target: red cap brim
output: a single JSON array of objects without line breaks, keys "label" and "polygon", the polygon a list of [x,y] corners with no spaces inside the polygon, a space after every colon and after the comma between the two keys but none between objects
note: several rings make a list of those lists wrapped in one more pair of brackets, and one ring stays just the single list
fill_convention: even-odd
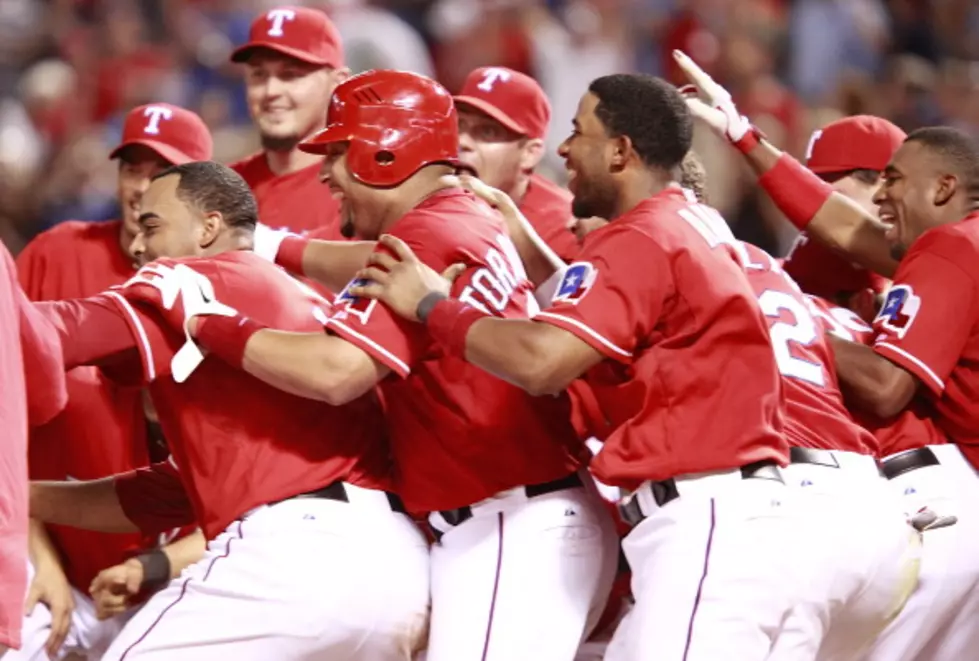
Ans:
[{"label": "red cap brim", "polygon": [[328,127],[320,131],[298,145],[298,149],[302,152],[319,155],[325,155],[330,144],[348,141],[351,139],[350,131],[346,127],[338,125],[339,126]]},{"label": "red cap brim", "polygon": [[489,116],[510,130],[522,136],[529,136],[529,131],[492,104],[482,99],[465,95],[452,97],[454,101],[457,105],[468,105]]},{"label": "red cap brim", "polygon": [[144,139],[126,141],[117,146],[109,155],[110,160],[114,159],[119,157],[123,149],[129,146],[138,145],[144,146],[154,151],[161,157],[172,165],[181,165],[195,160],[178,149],[168,144],[157,141]]},{"label": "red cap brim", "polygon": [[230,58],[231,61],[237,63],[243,63],[247,62],[254,52],[261,49],[273,51],[312,65],[337,67],[338,65],[334,62],[314,56],[305,51],[276,43],[266,42],[250,42],[234,50]]}]

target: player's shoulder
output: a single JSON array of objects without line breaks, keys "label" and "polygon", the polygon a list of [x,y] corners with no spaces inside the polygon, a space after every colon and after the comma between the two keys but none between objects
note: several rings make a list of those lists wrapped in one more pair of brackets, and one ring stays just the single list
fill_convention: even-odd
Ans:
[{"label": "player's shoulder", "polygon": [[469,243],[504,231],[504,226],[499,214],[468,191],[456,188],[439,191],[406,213],[391,229],[391,233],[409,242],[424,243],[428,246],[442,248]]},{"label": "player's shoulder", "polygon": [[59,260],[63,259],[68,255],[87,256],[92,249],[104,248],[111,250],[117,250],[121,221],[89,221],[69,220],[60,223],[34,237],[24,248],[18,257],[18,263],[55,253]]},{"label": "player's shoulder", "polygon": [[259,182],[271,173],[269,169],[264,151],[258,151],[239,160],[232,163],[228,166],[242,177],[251,186]]},{"label": "player's shoulder", "polygon": [[974,265],[979,257],[979,214],[974,214],[961,221],[947,224],[932,228],[923,233],[912,245],[905,258],[925,254],[939,256],[968,270],[974,269]]}]

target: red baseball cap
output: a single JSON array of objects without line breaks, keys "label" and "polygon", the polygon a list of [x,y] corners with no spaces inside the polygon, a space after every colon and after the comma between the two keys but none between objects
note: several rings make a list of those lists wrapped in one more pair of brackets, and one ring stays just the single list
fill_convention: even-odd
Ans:
[{"label": "red baseball cap", "polygon": [[482,67],[471,72],[467,77],[460,94],[453,98],[457,105],[468,105],[484,113],[516,133],[535,139],[542,139],[546,136],[551,114],[551,106],[539,84],[529,76],[506,67]]},{"label": "red baseball cap", "polygon": [[813,133],[807,152],[807,167],[813,172],[819,174],[841,173],[859,169],[882,171],[907,137],[904,131],[886,119],[867,115],[859,115],[842,118],[829,124]]},{"label": "red baseball cap", "polygon": [[285,6],[272,9],[255,19],[250,28],[249,41],[235,50],[230,57],[233,62],[246,62],[257,48],[269,49],[311,64],[342,69],[344,62],[342,40],[336,27],[322,11],[303,7]]},{"label": "red baseball cap", "polygon": [[209,129],[198,115],[188,110],[166,103],[153,103],[134,108],[126,115],[120,144],[110,153],[110,159],[116,159],[125,147],[132,145],[142,145],[148,147],[172,164],[177,165],[193,161],[206,161],[212,158],[213,142]]},{"label": "red baseball cap", "polygon": [[812,240],[805,234],[801,234],[782,263],[783,270],[808,294],[830,299],[841,293],[851,293],[870,288],[876,293],[882,293],[887,287],[888,281],[879,275],[852,263],[820,242]]}]

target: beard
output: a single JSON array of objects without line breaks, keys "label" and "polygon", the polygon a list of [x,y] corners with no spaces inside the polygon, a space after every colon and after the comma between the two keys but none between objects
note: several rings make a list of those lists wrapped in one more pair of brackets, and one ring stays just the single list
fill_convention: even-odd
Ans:
[{"label": "beard", "polygon": [[354,223],[354,216],[348,203],[345,201],[341,204],[340,213],[341,224],[340,229],[341,236],[347,239],[352,239],[356,237],[356,229]]},{"label": "beard", "polygon": [[904,257],[907,252],[907,247],[901,244],[893,244],[890,248],[890,254],[892,258],[896,261],[900,262]]},{"label": "beard", "polygon": [[280,136],[274,136],[263,133],[260,137],[262,150],[274,152],[285,152],[292,151],[302,140],[298,135]]},{"label": "beard", "polygon": [[616,197],[614,189],[610,186],[604,187],[596,185],[588,185],[579,179],[572,203],[572,215],[577,218],[586,218],[595,217],[608,220],[614,217],[616,205]]}]

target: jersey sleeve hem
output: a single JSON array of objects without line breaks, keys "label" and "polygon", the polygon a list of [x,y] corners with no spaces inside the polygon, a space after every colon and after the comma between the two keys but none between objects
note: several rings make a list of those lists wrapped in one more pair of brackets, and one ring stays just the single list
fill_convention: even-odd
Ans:
[{"label": "jersey sleeve hem", "polygon": [[874,351],[884,357],[913,374],[927,386],[936,396],[940,396],[945,390],[945,384],[931,368],[918,358],[901,348],[887,342],[879,342],[874,345]]},{"label": "jersey sleeve hem", "polygon": [[411,372],[409,365],[375,341],[335,319],[328,319],[325,328],[335,333],[343,339],[358,347],[396,373],[402,378],[406,378]]},{"label": "jersey sleeve hem", "polygon": [[581,321],[573,318],[551,312],[543,311],[533,317],[533,321],[541,321],[563,329],[573,334],[608,358],[625,363],[631,362],[632,353],[618,346],[596,331]]},{"label": "jersey sleeve hem", "polygon": [[152,383],[156,378],[155,364],[152,346],[147,332],[138,313],[128,300],[116,292],[108,291],[103,294],[115,303],[120,310],[135,339],[140,354],[144,377],[147,383]]}]

